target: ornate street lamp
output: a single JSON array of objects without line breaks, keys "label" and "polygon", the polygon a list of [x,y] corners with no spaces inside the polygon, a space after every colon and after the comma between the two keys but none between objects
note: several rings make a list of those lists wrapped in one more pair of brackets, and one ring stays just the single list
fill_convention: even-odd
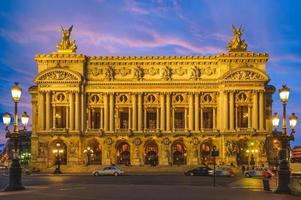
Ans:
[{"label": "ornate street lamp", "polygon": [[279,136],[277,129],[279,125],[280,119],[279,114],[275,113],[272,119],[272,123],[274,128],[274,137],[276,137],[281,143],[281,149],[279,152],[280,165],[278,171],[278,187],[276,191],[278,193],[282,193],[289,194],[290,190],[288,186],[290,182],[290,172],[288,158],[289,158],[288,154],[291,140],[294,140],[294,135],[295,131],[294,130],[296,126],[297,122],[297,118],[294,112],[289,118],[289,122],[291,127],[291,131],[290,135],[287,134],[286,119],[286,102],[287,104],[289,98],[290,90],[286,85],[283,85],[281,89],[279,91],[281,101],[283,104],[283,110],[282,131],[280,135]]},{"label": "ornate street lamp", "polygon": [[[22,183],[22,169],[19,161],[18,148],[20,140],[20,136],[21,132],[19,131],[18,122],[18,115],[17,104],[19,101],[22,93],[22,89],[18,86],[18,83],[14,83],[16,84],[11,88],[11,93],[13,100],[15,104],[14,121],[14,125],[13,132],[9,132],[9,127],[11,120],[11,116],[8,112],[3,115],[3,122],[6,127],[5,129],[6,131],[6,137],[9,138],[9,142],[12,142],[14,145],[14,151],[12,161],[12,163],[9,170],[9,183],[7,187],[6,186],[5,191],[9,191],[24,190],[25,188]],[[29,119],[29,117],[25,112],[22,116],[22,123],[24,127],[24,132],[26,129],[26,124],[27,126]]]},{"label": "ornate street lamp", "polygon": [[62,174],[62,173],[60,169],[61,161],[61,156],[60,156],[63,152],[64,154],[64,150],[60,148],[61,144],[58,142],[56,143],[56,147],[57,148],[53,149],[53,154],[55,154],[56,158],[55,166],[56,166],[54,173],[55,174]]}]

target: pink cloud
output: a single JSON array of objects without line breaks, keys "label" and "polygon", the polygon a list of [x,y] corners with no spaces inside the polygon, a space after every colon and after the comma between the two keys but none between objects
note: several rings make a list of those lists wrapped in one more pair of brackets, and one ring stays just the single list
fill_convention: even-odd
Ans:
[{"label": "pink cloud", "polygon": [[[152,30],[146,29],[140,29],[151,37],[151,39],[144,40],[137,38],[133,38],[121,36],[116,36],[112,34],[108,34],[96,32],[86,29],[81,29],[74,33],[80,40],[82,44],[100,46],[104,46],[104,44],[116,45],[120,45],[135,48],[152,48],[163,47],[171,45],[177,46],[183,48],[187,50],[187,52],[198,53],[202,54],[215,53],[223,52],[223,49],[217,47],[211,46],[205,46],[201,47],[193,44],[190,42],[178,37],[168,35],[168,36],[160,34]],[[108,51],[111,52],[113,51],[116,52],[116,48],[109,47]]]}]

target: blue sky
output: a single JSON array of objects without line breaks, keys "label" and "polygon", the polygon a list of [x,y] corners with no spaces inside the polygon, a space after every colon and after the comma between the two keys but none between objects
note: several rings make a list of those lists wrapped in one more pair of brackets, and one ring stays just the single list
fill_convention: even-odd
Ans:
[{"label": "blue sky", "polygon": [[[132,1],[102,0],[52,0],[48,1],[32,0],[0,0],[0,110],[0,114],[13,111],[9,88],[15,81],[19,81],[24,90],[20,105],[20,112],[27,111],[31,114],[30,98],[27,88],[33,84],[33,79],[37,72],[37,68],[33,58],[36,53],[49,53],[55,51],[55,47],[60,37],[60,25],[67,26],[74,25],[72,36],[77,42],[78,52],[91,55],[208,55],[225,52],[227,43],[232,34],[231,25],[243,25],[245,32],[243,36],[248,44],[248,50],[256,52],[267,52],[271,56],[266,67],[272,83],[278,90],[282,84],[287,84],[291,89],[291,97],[288,104],[288,114],[294,112],[301,118],[301,110],[300,106],[301,100],[301,22],[301,1],[271,0],[226,0],[165,0]],[[278,92],[274,96],[274,111],[282,112]],[[297,129],[296,140],[295,144],[301,145],[301,131],[299,122]],[[3,140],[4,131],[0,131],[0,144]]]}]

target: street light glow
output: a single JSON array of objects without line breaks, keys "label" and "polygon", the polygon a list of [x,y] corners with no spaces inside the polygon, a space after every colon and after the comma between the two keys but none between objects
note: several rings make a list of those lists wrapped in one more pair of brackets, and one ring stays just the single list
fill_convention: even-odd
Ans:
[{"label": "street light glow", "polygon": [[290,90],[286,85],[283,85],[281,89],[279,91],[280,98],[283,103],[287,102],[289,98]]},{"label": "street light glow", "polygon": [[289,116],[289,121],[291,129],[295,129],[295,128],[297,124],[297,119],[298,119],[296,115],[294,114],[296,113],[292,113],[290,117]]},{"label": "street light glow", "polygon": [[3,116],[2,119],[3,117],[3,122],[6,127],[8,127],[9,126],[11,121],[11,117],[9,113],[6,112]]},{"label": "street light glow", "polygon": [[22,89],[19,87],[17,81],[14,86],[11,87],[11,94],[14,101],[15,102],[19,102],[22,92]]}]

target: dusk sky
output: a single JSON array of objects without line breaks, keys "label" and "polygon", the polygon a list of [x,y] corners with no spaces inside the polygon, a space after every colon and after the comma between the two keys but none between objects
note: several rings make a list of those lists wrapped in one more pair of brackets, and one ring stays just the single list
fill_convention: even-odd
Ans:
[{"label": "dusk sky", "polygon": [[[211,55],[227,51],[226,46],[232,35],[232,24],[239,26],[243,25],[245,32],[243,36],[247,43],[249,51],[269,53],[270,58],[267,64],[267,70],[271,79],[270,83],[276,87],[277,91],[274,95],[274,103],[273,110],[282,116],[282,106],[279,99],[278,90],[282,84],[287,84],[291,91],[288,107],[288,116],[294,111],[299,118],[294,145],[301,145],[301,110],[300,106],[301,98],[301,1],[273,0],[249,0],[215,0],[172,0],[125,1],[105,0],[25,0],[0,0],[0,115],[7,111],[13,114],[13,104],[10,94],[10,88],[16,80],[23,89],[19,112],[27,111],[31,114],[31,106],[28,88],[33,84],[33,80],[37,72],[37,67],[34,61],[34,55],[38,53],[48,53],[56,51],[56,45],[60,37],[60,25],[67,27],[74,25],[71,38],[75,40],[78,48],[77,52],[93,56],[118,55]],[[4,128],[1,124],[0,143],[4,143]]]}]

